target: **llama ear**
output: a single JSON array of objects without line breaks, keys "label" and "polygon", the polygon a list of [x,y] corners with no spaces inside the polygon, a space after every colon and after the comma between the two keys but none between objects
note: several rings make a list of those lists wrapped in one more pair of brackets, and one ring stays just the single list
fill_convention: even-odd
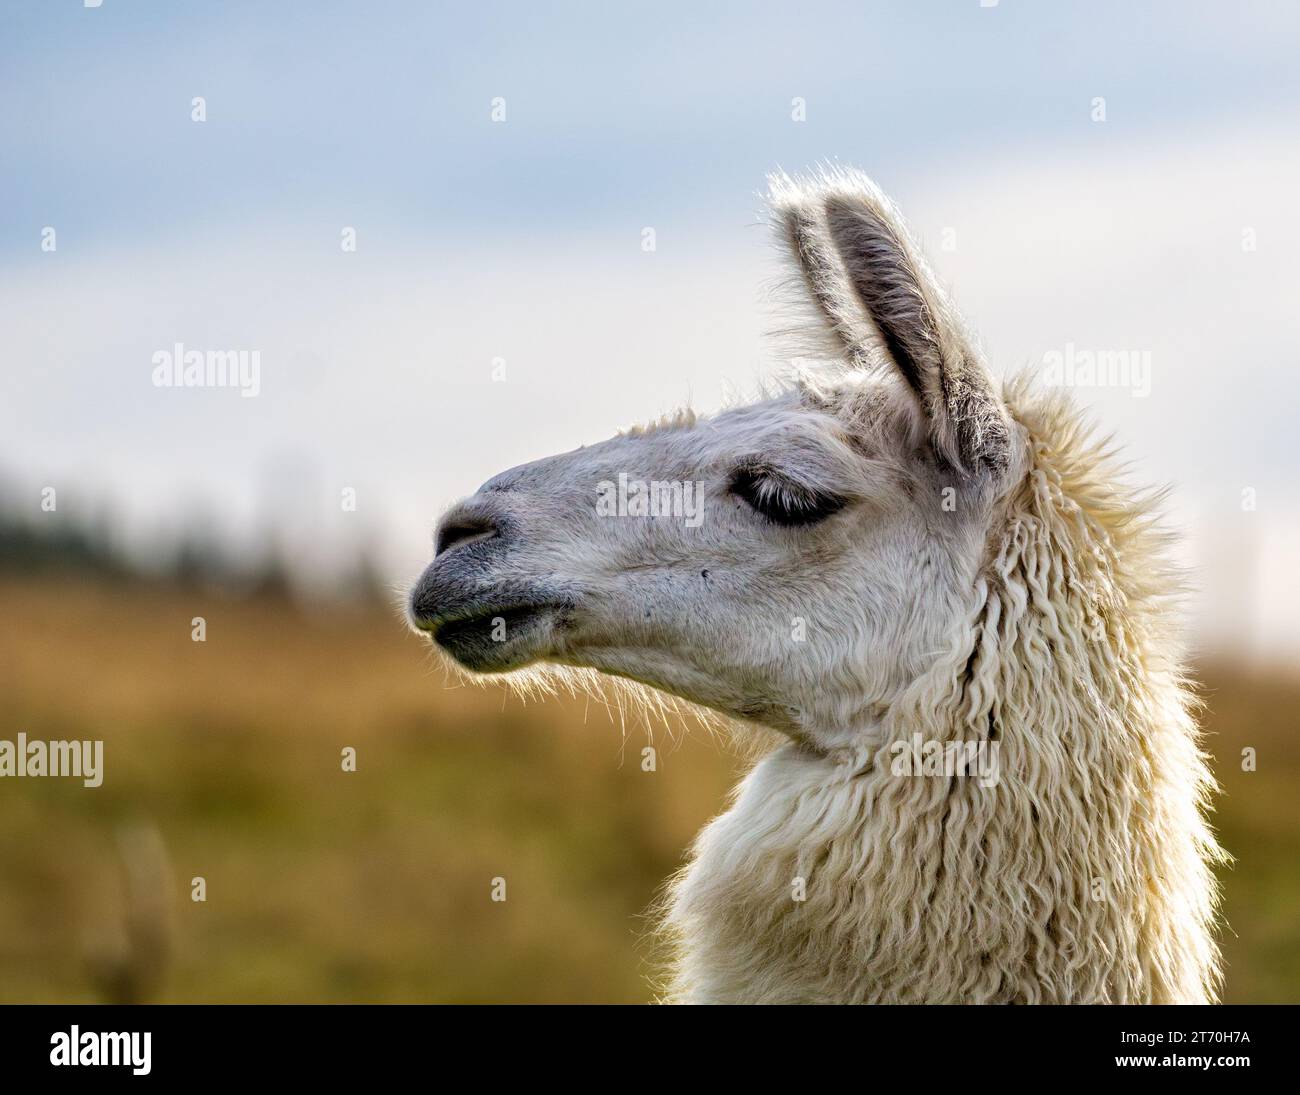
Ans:
[{"label": "llama ear", "polygon": [[950,464],[963,471],[1005,470],[1010,463],[1010,434],[1006,410],[987,372],[967,340],[960,321],[907,234],[900,216],[886,196],[866,176],[838,169],[807,185],[784,177],[773,180],[771,192],[774,212],[808,291],[826,323],[854,364],[869,365],[883,352],[917,398],[938,452]]}]

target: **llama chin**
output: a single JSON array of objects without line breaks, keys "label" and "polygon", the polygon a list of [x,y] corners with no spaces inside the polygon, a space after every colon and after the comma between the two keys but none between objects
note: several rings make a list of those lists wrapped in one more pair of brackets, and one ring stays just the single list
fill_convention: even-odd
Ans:
[{"label": "llama chin", "polygon": [[[754,403],[705,418],[683,415],[501,473],[442,519],[435,558],[410,593],[409,618],[469,671],[572,675],[600,671],[787,737],[753,766],[726,811],[705,827],[660,905],[660,936],[669,954],[664,998],[703,1002],[1208,1002],[1219,990],[1214,864],[1224,859],[1205,818],[1214,783],[1203,759],[1177,633],[1181,579],[1159,516],[1159,493],[1133,491],[1067,399],[1025,377],[997,384],[889,201],[864,175],[841,169],[771,180],[772,223],[813,322],[805,334],[833,359]],[[600,505],[611,483],[691,484],[690,506]],[[918,743],[915,763],[900,767],[898,743]]]}]

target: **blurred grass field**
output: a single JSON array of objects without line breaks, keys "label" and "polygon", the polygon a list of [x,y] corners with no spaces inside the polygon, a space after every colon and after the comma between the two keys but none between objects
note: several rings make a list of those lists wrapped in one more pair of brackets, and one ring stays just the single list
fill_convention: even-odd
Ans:
[{"label": "blurred grass field", "polygon": [[[131,907],[115,834],[132,825],[160,833],[171,875],[164,891],[173,943],[160,977],[146,997],[166,1002],[314,1002],[643,1001],[650,998],[644,912],[700,825],[719,808],[744,763],[699,729],[655,733],[658,771],[641,770],[645,729],[581,698],[520,701],[500,688],[450,687],[421,642],[381,608],[305,616],[286,599],[235,600],[164,585],[23,578],[0,579],[0,737],[104,739],[104,786],[87,790],[75,779],[0,780],[0,1002],[90,1001],[115,998],[101,965],[128,945]],[[1300,705],[1300,677],[1204,667],[1210,748],[1224,791],[1215,821],[1237,864],[1225,872],[1227,1001],[1300,1001],[1300,749],[1294,724]],[[190,641],[194,616],[207,619],[207,642]],[[190,879],[206,879],[207,901],[190,901]],[[1240,771],[1245,746],[1257,749],[1258,771]],[[357,772],[342,771],[343,747],[357,749]],[[506,879],[507,901],[491,901],[492,879]]]}]

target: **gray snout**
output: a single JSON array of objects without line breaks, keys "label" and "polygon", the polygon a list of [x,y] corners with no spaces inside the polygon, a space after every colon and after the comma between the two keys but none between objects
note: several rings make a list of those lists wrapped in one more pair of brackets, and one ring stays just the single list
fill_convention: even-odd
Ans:
[{"label": "gray snout", "polygon": [[439,523],[435,537],[435,558],[414,585],[408,603],[411,624],[421,630],[432,631],[442,622],[462,612],[469,601],[478,595],[482,574],[487,564],[502,546],[510,522],[503,514],[472,500],[449,511]]}]

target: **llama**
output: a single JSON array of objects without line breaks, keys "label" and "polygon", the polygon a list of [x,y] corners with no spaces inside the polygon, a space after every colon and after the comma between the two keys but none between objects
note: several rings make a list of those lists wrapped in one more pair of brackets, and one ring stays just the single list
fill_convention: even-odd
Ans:
[{"label": "llama", "polygon": [[[1161,495],[1124,486],[1109,448],[1097,443],[1060,392],[1038,392],[1027,378],[996,384],[888,199],[863,175],[840,169],[771,181],[771,217],[829,363],[799,375],[757,403],[698,420],[687,414],[499,474],[441,520],[434,559],[410,593],[410,620],[470,674],[508,674],[532,665],[625,678],[785,737],[748,772],[727,810],[707,825],[663,900],[661,933],[671,949],[664,998],[692,1002],[1210,1002],[1219,988],[1214,863],[1224,858],[1204,817],[1213,783],[1200,748],[1176,633],[1180,580],[1159,515]],[[613,484],[693,484],[704,519],[628,505],[608,517],[596,500]],[[945,763],[972,751],[997,760],[989,769]]]}]

